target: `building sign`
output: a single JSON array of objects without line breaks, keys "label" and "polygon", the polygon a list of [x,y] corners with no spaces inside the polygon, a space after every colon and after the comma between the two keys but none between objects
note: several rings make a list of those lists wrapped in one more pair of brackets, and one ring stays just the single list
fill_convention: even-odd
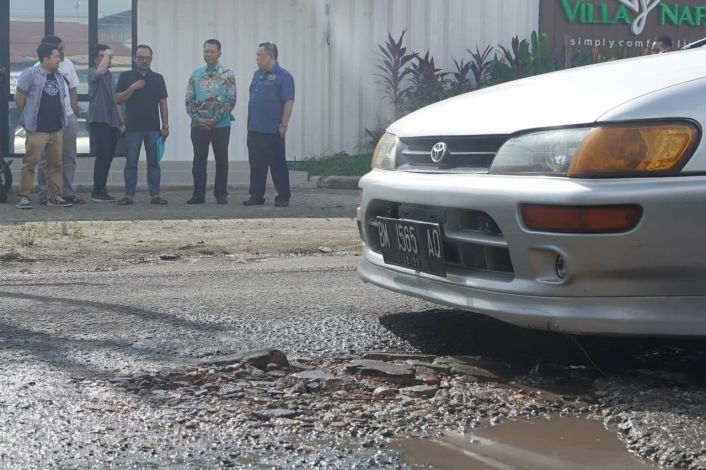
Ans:
[{"label": "building sign", "polygon": [[672,38],[675,49],[706,36],[706,0],[540,0],[540,30],[548,34],[550,38],[559,48],[572,49],[585,48],[600,49],[615,52],[621,50],[620,56],[633,56],[647,53],[656,37],[665,35]]}]

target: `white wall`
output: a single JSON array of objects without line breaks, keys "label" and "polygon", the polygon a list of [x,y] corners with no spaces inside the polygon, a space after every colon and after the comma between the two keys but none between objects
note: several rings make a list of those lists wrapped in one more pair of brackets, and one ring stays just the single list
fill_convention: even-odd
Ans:
[{"label": "white wall", "polygon": [[190,160],[192,155],[189,133],[189,122],[184,110],[184,93],[191,71],[202,64],[201,49],[204,40],[213,36],[223,43],[222,63],[235,71],[238,82],[238,100],[230,148],[230,160],[247,160],[247,152],[245,144],[248,86],[255,68],[255,51],[258,43],[271,40],[279,46],[280,64],[294,75],[297,91],[295,109],[287,138],[288,160],[302,159],[308,156],[343,151],[353,152],[364,137],[364,127],[375,127],[377,119],[391,116],[390,106],[384,102],[375,82],[376,44],[385,42],[389,30],[396,38],[406,28],[406,43],[411,50],[424,53],[429,48],[438,66],[446,69],[453,68],[452,58],[471,60],[466,50],[501,43],[507,46],[512,36],[529,37],[529,32],[538,28],[539,0],[138,0],[138,41],[153,46],[155,54],[152,68],[165,76],[169,93],[170,119],[172,135],[168,144],[171,160]]}]

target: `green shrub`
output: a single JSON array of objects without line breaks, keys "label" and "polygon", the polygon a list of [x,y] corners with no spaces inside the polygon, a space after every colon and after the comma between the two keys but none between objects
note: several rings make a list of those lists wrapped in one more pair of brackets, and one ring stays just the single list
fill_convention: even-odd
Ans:
[{"label": "green shrub", "polygon": [[311,157],[301,161],[292,161],[288,162],[289,169],[295,171],[306,171],[311,176],[361,176],[370,171],[371,153],[366,153],[362,154],[352,155],[343,152],[331,156]]}]

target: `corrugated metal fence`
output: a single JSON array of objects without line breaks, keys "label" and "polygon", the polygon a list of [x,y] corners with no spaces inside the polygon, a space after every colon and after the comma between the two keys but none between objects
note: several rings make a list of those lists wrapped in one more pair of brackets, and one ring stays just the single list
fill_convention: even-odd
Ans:
[{"label": "corrugated metal fence", "polygon": [[538,26],[539,0],[154,0],[138,0],[138,41],[151,45],[156,53],[152,68],[165,76],[170,97],[172,136],[169,143],[171,160],[188,160],[192,158],[189,130],[183,102],[186,85],[192,69],[202,65],[201,48],[204,40],[213,36],[223,43],[222,63],[234,69],[239,85],[239,102],[236,108],[236,121],[231,138],[230,160],[247,160],[245,144],[248,86],[255,68],[255,53],[258,42],[269,41],[277,43],[280,51],[280,64],[294,74],[297,90],[295,109],[287,139],[288,159],[302,159],[308,156],[355,150],[364,138],[364,128],[375,127],[377,120],[392,116],[391,108],[383,99],[375,82],[376,44],[385,42],[389,30],[396,38],[406,28],[406,43],[410,49],[422,53],[430,50],[438,66],[448,69],[453,67],[452,58],[471,60],[466,49],[501,44],[508,45],[512,36],[526,37]]}]

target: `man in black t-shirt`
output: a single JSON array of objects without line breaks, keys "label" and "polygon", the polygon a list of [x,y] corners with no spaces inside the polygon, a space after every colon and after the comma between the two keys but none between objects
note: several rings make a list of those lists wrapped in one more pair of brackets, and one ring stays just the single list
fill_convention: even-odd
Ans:
[{"label": "man in black t-shirt", "polygon": [[134,59],[135,69],[121,75],[116,88],[116,103],[126,105],[126,130],[125,139],[127,154],[124,172],[125,186],[125,196],[118,201],[118,205],[129,205],[134,203],[137,181],[137,166],[142,144],[144,143],[148,167],[147,172],[147,182],[152,204],[166,205],[167,201],[160,196],[160,187],[161,171],[159,163],[158,148],[159,140],[163,143],[169,135],[167,92],[164,77],[150,69],[153,53],[148,45],[138,45]]},{"label": "man in black t-shirt", "polygon": [[46,170],[48,185],[48,206],[68,207],[72,205],[61,197],[63,188],[62,159],[63,129],[66,123],[64,108],[65,91],[63,85],[58,81],[62,78],[56,73],[60,62],[60,56],[56,45],[42,43],[37,49],[39,63],[23,72],[18,80],[15,97],[17,108],[22,112],[21,123],[27,132],[26,143],[26,151],[23,160],[16,206],[20,209],[32,209],[29,198],[33,183],[36,165],[46,151]]}]

